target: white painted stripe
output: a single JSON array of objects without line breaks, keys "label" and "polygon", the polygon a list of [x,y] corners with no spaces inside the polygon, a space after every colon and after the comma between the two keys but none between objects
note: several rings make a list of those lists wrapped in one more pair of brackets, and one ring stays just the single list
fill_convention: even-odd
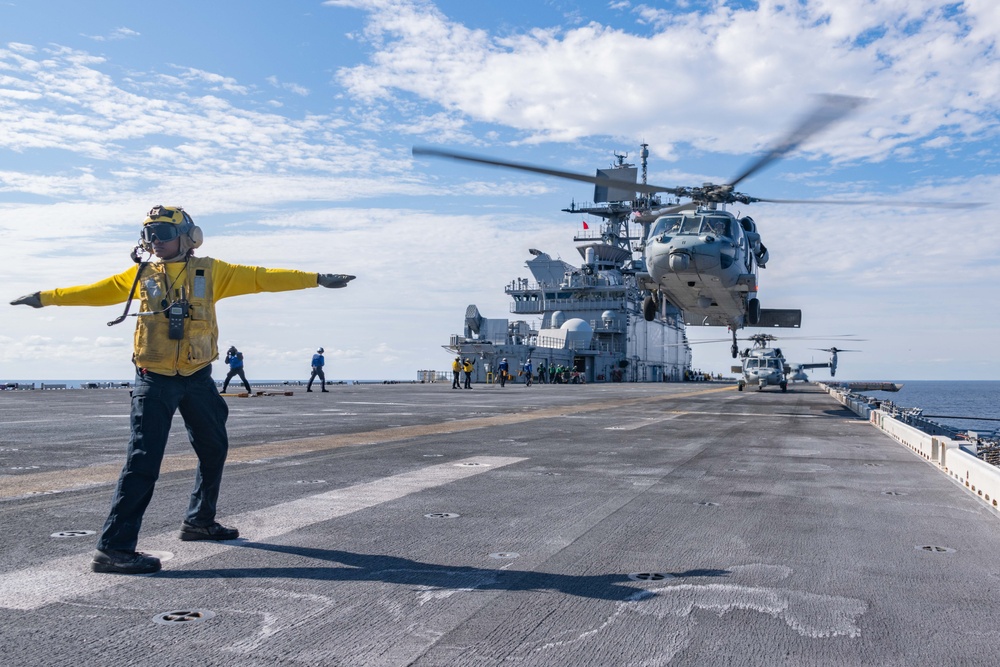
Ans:
[{"label": "white painted stripe", "polygon": [[[365,509],[415,493],[526,460],[522,457],[475,457],[453,462],[436,465],[370,482],[331,491],[226,518],[224,522],[240,529],[241,539],[252,541],[267,540],[317,523]],[[36,566],[0,575],[0,608],[28,610],[98,592],[123,582],[121,576],[91,573],[87,556],[73,555],[52,560]],[[232,543],[204,541],[182,542],[178,540],[178,529],[156,535],[141,541],[139,551],[172,551],[171,569],[180,569],[193,563],[219,554],[234,547]]]},{"label": "white painted stripe", "polygon": [[625,425],[623,425],[608,427],[604,430],[612,430],[621,431],[634,430],[655,424],[674,419],[680,416],[680,413],[658,418],[645,418],[639,421]]}]

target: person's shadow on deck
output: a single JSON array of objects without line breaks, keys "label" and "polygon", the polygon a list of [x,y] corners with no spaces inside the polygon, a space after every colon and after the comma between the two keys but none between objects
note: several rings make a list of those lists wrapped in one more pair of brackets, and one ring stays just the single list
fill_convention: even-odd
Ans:
[{"label": "person's shadow on deck", "polygon": [[[282,578],[333,581],[378,581],[391,584],[412,585],[446,590],[515,591],[534,591],[549,590],[575,596],[615,601],[626,601],[644,593],[643,589],[627,585],[628,578],[625,574],[573,575],[506,569],[434,564],[393,556],[245,541],[233,545],[291,555],[331,564],[320,564],[298,567],[222,568],[161,571],[153,577],[160,578],[193,579],[200,578]],[[730,574],[729,570],[709,569],[693,569],[682,572],[662,573],[674,578],[705,577],[724,577]]]}]

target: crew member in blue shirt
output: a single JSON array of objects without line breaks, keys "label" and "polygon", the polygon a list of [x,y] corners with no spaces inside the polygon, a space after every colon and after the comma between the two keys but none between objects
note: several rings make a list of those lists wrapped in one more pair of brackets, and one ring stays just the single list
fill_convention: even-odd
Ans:
[{"label": "crew member in blue shirt", "polygon": [[314,378],[319,377],[322,392],[329,392],[326,388],[324,371],[323,369],[325,362],[323,354],[324,350],[321,346],[313,356],[311,364],[312,368],[311,376],[307,385],[307,392],[312,392],[311,388]]},{"label": "crew member in blue shirt", "polygon": [[247,391],[248,395],[253,392],[245,376],[244,367],[243,354],[232,345],[227,352],[225,362],[230,368],[224,381],[222,393],[226,393],[230,381],[233,377],[238,375]]}]

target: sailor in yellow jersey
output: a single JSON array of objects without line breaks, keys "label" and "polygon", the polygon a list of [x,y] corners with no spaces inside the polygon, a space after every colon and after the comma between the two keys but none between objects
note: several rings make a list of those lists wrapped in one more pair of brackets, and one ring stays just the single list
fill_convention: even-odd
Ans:
[{"label": "sailor in yellow jersey", "polygon": [[[225,425],[229,411],[211,376],[211,362],[218,358],[218,328],[214,306],[219,299],[251,293],[297,290],[319,286],[334,288],[343,287],[355,276],[236,265],[192,254],[203,243],[203,234],[183,208],[155,206],[144,221],[139,245],[133,255],[136,265],[116,275],[88,285],[40,291],[11,301],[12,305],[45,306],[104,306],[126,302],[126,314],[133,299],[139,299],[133,358],[137,371],[131,406],[131,433],[127,456],[92,563],[93,571],[134,574],[159,571],[160,560],[136,550],[141,521],[153,494],[174,413],[180,411],[199,462],[187,514],[181,526],[180,540],[225,540],[238,538],[239,531],[216,522],[216,506],[229,443]],[[156,257],[140,262],[139,248]]]}]

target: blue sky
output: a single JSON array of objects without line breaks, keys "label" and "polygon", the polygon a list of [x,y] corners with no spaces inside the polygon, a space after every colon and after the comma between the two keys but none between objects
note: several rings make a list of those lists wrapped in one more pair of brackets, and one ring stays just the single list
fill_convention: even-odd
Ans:
[{"label": "blue sky", "polygon": [[[803,335],[856,334],[864,352],[842,358],[839,377],[875,379],[996,379],[1000,234],[996,207],[1000,8],[993,0],[946,3],[923,0],[837,0],[786,2],[722,2],[330,0],[232,1],[158,3],[0,0],[0,283],[9,299],[39,289],[87,283],[123,270],[145,213],[153,204],[183,205],[207,233],[202,253],[237,263],[357,274],[349,289],[242,297],[219,304],[222,342],[245,350],[250,378],[291,378],[305,374],[313,348],[323,345],[334,378],[414,378],[418,369],[445,369],[450,358],[440,347],[462,329],[465,306],[475,303],[486,317],[509,317],[503,286],[520,275],[532,246],[578,264],[571,238],[582,222],[559,209],[592,198],[590,187],[562,181],[411,157],[412,144],[430,144],[585,172],[612,164],[614,150],[635,155],[642,140],[651,144],[650,182],[670,186],[726,181],[792,124],[820,92],[870,97],[864,109],[810,142],[796,154],[740,185],[744,193],[771,198],[855,197],[893,201],[987,202],[977,210],[911,208],[755,205],[741,209],[756,219],[772,257],[761,278],[763,306],[803,309]],[[0,379],[129,378],[132,324],[107,327],[120,308],[5,308],[0,331]],[[728,346],[697,345],[694,365],[713,372],[729,370]],[[810,343],[788,341],[781,346],[794,361],[822,360]],[[692,340],[725,337],[724,329],[690,329]]]}]

